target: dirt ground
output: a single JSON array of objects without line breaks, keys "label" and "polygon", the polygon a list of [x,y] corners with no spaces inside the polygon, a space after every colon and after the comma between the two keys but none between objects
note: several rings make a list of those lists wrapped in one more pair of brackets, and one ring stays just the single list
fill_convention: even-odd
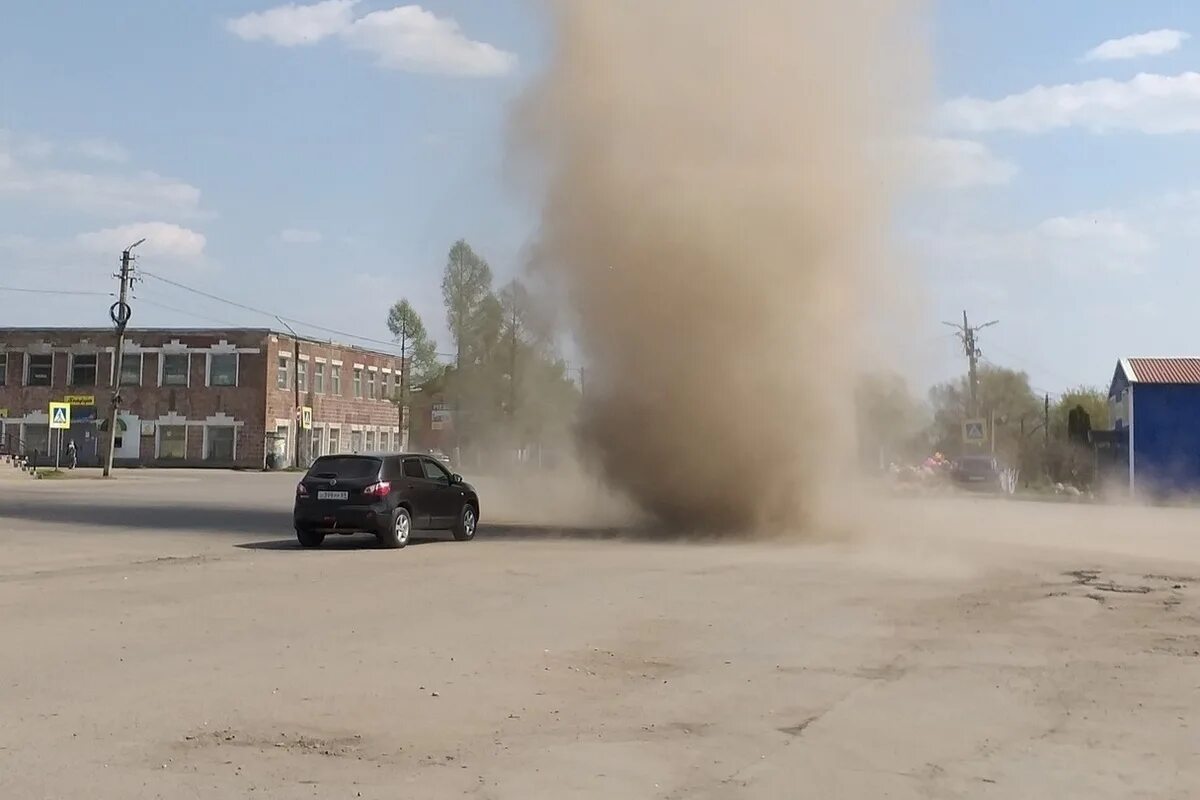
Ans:
[{"label": "dirt ground", "polygon": [[318,552],[295,548],[289,524],[291,476],[132,472],[117,482],[0,480],[0,798],[512,798],[1200,798],[1200,511],[1119,509],[985,500],[880,501],[861,533],[806,541],[719,544],[630,538],[605,527],[564,527],[539,508],[536,485],[503,500],[483,484],[486,525],[475,543],[419,542],[400,552],[375,549],[369,539],[337,539]]}]

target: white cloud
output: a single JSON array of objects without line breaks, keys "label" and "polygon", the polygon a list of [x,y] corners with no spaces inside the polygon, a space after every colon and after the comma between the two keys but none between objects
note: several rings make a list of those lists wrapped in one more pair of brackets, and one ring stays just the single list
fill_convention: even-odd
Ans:
[{"label": "white cloud", "polygon": [[313,43],[336,36],[348,47],[371,54],[381,67],[412,72],[472,76],[497,76],[509,73],[516,65],[516,56],[489,44],[468,38],[455,20],[438,16],[419,5],[407,5],[371,12],[356,18],[353,12],[359,0],[326,0],[312,5],[290,4],[228,20],[227,27],[232,33],[247,41],[268,41],[281,46],[295,46]]},{"label": "white cloud", "polygon": [[43,138],[35,136],[21,136],[0,127],[0,166],[4,165],[5,161],[15,158],[41,160],[49,157],[56,151],[53,143]]},{"label": "white cloud", "polygon": [[1066,274],[1094,276],[1098,273],[1129,274],[1145,271],[1150,259],[1159,249],[1159,241],[1148,232],[1150,225],[1137,219],[1130,213],[1105,210],[1046,219],[1030,228],[1006,231],[973,230],[927,234],[917,237],[928,251],[946,263],[958,265],[973,264],[1006,273],[1015,268],[1029,269],[1038,272],[1050,270]]},{"label": "white cloud", "polygon": [[323,236],[319,231],[300,229],[293,229],[289,228],[280,232],[279,239],[283,242],[289,244],[315,244],[319,243],[323,240]]},{"label": "white cloud", "polygon": [[370,13],[357,20],[345,36],[349,46],[374,54],[381,66],[400,70],[472,76],[494,76],[508,74],[516,64],[516,57],[489,44],[469,39],[464,35],[456,21],[448,18],[441,18],[419,6],[411,5]]},{"label": "white cloud", "polygon": [[977,132],[1003,130],[1036,133],[1077,126],[1095,132],[1130,130],[1151,134],[1169,134],[1200,131],[1200,73],[1188,72],[1175,76],[1140,74],[1127,81],[1105,79],[1073,84],[1041,86],[994,101],[966,97],[947,102],[940,112],[944,123],[953,128]]},{"label": "white cloud", "polygon": [[139,247],[138,254],[143,257],[186,261],[195,261],[203,256],[207,241],[203,234],[178,225],[164,222],[142,222],[81,234],[76,237],[76,244],[87,252],[106,255],[118,254],[125,248],[144,237],[147,241]]},{"label": "white cloud", "polygon": [[73,209],[104,216],[126,216],[147,214],[185,216],[196,216],[199,210],[200,190],[189,184],[146,171],[127,173],[97,173],[58,168],[40,163],[32,163],[26,146],[6,147],[12,139],[0,137],[0,197],[9,196],[27,197],[48,206]]},{"label": "white cloud", "polygon": [[999,157],[983,143],[971,140],[948,138],[924,138],[913,141],[911,151],[919,182],[928,186],[955,189],[977,186],[996,186],[1009,184],[1019,171],[1015,164]]},{"label": "white cloud", "polygon": [[129,161],[130,155],[126,149],[117,143],[102,139],[86,139],[75,144],[72,149],[75,153],[90,159],[113,163],[124,163]]},{"label": "white cloud", "polygon": [[1177,30],[1163,29],[1106,41],[1090,51],[1084,57],[1083,61],[1102,61],[1125,60],[1148,56],[1158,56],[1178,50],[1191,35]]},{"label": "white cloud", "polygon": [[353,22],[353,10],[359,0],[324,0],[309,6],[292,3],[229,20],[226,24],[229,31],[240,38],[249,41],[265,40],[281,46],[293,46],[314,43],[347,30]]}]

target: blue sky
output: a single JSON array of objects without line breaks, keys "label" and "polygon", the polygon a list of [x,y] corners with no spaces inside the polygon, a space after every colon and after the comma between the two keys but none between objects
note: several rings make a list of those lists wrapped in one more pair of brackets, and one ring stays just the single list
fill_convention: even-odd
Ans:
[{"label": "blue sky", "polygon": [[[411,297],[444,341],[439,274],[450,243],[465,236],[504,278],[517,272],[535,217],[504,172],[505,109],[546,59],[546,23],[531,0],[429,0],[420,8],[392,0],[342,0],[281,9],[271,0],[109,0],[103,3],[43,0],[6,8],[0,28],[0,260],[0,285],[108,291],[119,250],[139,235],[150,235],[140,266],[185,284],[321,325],[386,339],[385,310],[396,297]],[[975,317],[1002,320],[981,339],[986,359],[1028,370],[1039,388],[1105,383],[1118,356],[1197,353],[1191,306],[1200,284],[1190,259],[1200,230],[1200,75],[1200,5],[1184,2],[943,0],[932,12],[936,93],[926,134],[909,151],[925,180],[898,211],[898,237],[927,296],[914,336],[916,384],[955,373],[961,360],[939,323],[969,309]],[[138,287],[137,324],[270,324],[270,320],[147,281]],[[2,294],[5,324],[105,324],[105,298]]]}]

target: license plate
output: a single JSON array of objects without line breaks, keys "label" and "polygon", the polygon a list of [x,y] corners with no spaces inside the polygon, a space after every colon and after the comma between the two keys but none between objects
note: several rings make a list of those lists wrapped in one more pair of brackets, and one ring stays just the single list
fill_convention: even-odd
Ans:
[{"label": "license plate", "polygon": [[348,491],[318,491],[317,496],[317,500],[348,500]]}]

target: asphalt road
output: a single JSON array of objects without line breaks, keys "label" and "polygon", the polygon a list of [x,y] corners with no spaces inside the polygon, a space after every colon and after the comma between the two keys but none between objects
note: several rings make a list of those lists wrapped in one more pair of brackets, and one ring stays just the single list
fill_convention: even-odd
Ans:
[{"label": "asphalt road", "polygon": [[546,486],[482,486],[486,524],[475,542],[421,541],[400,552],[377,549],[370,538],[333,539],[319,552],[297,549],[289,525],[292,476],[130,472],[116,481],[0,481],[0,798],[448,798],[1195,798],[1200,791],[1200,513],[974,501],[871,502],[856,532],[758,543],[692,543],[670,531],[622,531],[611,503]]}]

